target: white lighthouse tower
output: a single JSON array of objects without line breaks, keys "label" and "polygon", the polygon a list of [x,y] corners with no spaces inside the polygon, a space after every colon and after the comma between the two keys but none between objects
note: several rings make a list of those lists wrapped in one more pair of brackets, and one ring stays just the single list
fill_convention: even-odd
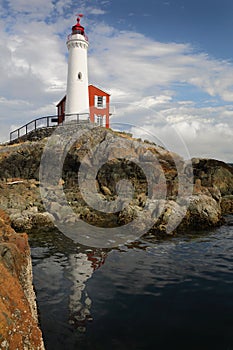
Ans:
[{"label": "white lighthouse tower", "polygon": [[78,15],[77,24],[72,27],[72,33],[68,36],[67,45],[69,51],[68,68],[67,85],[66,102],[65,113],[66,119],[88,119],[89,115],[89,105],[88,82],[88,72],[87,59],[88,39],[85,33],[84,27],[80,25],[80,18],[83,15]]}]

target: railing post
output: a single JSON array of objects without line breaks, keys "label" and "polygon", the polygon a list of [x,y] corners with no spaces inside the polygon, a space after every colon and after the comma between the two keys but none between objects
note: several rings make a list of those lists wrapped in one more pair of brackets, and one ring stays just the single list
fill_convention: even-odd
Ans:
[{"label": "railing post", "polygon": [[37,127],[36,123],[36,119],[35,122],[35,131],[36,129],[36,125]]},{"label": "railing post", "polygon": [[47,115],[47,127],[49,127],[49,117]]}]

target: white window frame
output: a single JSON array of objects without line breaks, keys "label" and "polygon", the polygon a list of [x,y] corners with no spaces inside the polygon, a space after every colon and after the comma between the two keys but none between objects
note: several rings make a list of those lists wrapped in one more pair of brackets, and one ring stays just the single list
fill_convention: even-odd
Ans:
[{"label": "white window frame", "polygon": [[101,96],[95,95],[95,107],[99,109],[105,109],[106,107],[106,96]]},{"label": "white window frame", "polygon": [[104,126],[103,123],[104,120],[103,119],[102,115],[96,115],[95,113],[94,118],[94,120],[97,125],[100,126]]}]

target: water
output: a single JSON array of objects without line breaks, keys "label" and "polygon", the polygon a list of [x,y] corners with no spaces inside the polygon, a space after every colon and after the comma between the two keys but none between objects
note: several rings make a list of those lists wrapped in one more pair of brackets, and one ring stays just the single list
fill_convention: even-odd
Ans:
[{"label": "water", "polygon": [[47,350],[104,350],[191,349],[204,349],[233,350],[233,265],[232,248],[233,226],[225,225],[220,228],[191,237],[179,237],[164,241],[147,241],[142,239],[129,246],[109,251],[78,246],[59,232],[30,234],[30,240],[33,262],[34,280],[40,313],[41,326]]}]

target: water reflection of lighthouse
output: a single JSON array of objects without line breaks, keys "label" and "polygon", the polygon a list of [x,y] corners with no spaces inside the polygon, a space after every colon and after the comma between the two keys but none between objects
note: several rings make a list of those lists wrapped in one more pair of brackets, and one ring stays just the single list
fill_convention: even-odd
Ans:
[{"label": "water reflection of lighthouse", "polygon": [[69,255],[69,259],[70,269],[69,277],[72,281],[73,285],[71,289],[69,305],[70,313],[70,323],[74,325],[81,332],[85,332],[86,328],[86,324],[88,321],[92,321],[91,310],[92,301],[86,290],[86,283],[92,276],[94,271],[104,264],[105,260],[107,256],[107,252],[103,251],[99,249],[88,249],[84,252],[78,252],[74,254]]},{"label": "water reflection of lighthouse", "polygon": [[[87,119],[94,123],[95,122],[102,126],[109,127],[109,103],[110,95],[93,85],[88,85],[88,75],[87,52],[89,44],[88,39],[85,33],[85,29],[80,23],[80,19],[84,15],[78,14],[77,22],[72,28],[72,33],[68,36],[67,45],[69,53],[67,81],[67,91],[66,96],[62,99],[58,105],[58,118],[59,122],[68,121],[73,119],[83,121]],[[73,284],[71,291],[69,300],[70,318],[70,323],[74,325],[81,331],[85,331],[86,322],[92,320],[91,313],[91,309],[92,301],[86,290],[86,283],[92,276],[93,272],[103,264],[108,253],[99,249],[86,249],[83,247],[75,253],[69,254],[69,278]],[[65,100],[65,109],[63,104]]]}]

